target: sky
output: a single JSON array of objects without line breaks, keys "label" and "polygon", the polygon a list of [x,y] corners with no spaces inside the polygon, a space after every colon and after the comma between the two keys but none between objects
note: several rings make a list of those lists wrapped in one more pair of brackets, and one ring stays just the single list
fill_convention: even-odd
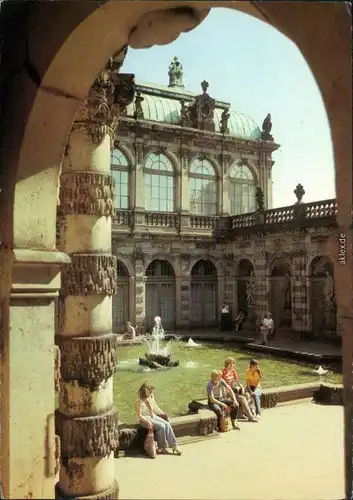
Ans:
[{"label": "sky", "polygon": [[200,26],[190,32],[182,34],[178,39],[169,45],[140,50],[129,49],[122,71],[135,74],[136,83],[145,82],[168,85],[168,67],[173,57],[177,56],[184,68],[184,85],[187,90],[201,93],[200,83],[206,79],[210,85],[208,92],[213,98],[230,102],[232,109],[252,117],[261,127],[263,120],[269,112],[272,117],[272,135],[281,148],[272,155],[275,162],[272,170],[273,190],[273,208],[293,204],[296,200],[293,190],[299,182],[303,185],[306,193],[303,200],[307,202],[335,197],[333,152],[329,126],[323,102],[316,82],[303,56],[295,44],[274,28],[259,20],[240,12],[228,9],[214,8]]}]

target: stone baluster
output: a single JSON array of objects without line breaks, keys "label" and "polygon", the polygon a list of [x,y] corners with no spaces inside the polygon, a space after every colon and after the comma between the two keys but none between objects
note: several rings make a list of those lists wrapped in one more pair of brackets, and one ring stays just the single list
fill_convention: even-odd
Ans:
[{"label": "stone baluster", "polygon": [[134,86],[133,75],[118,74],[122,61],[122,56],[111,59],[92,86],[76,117],[67,147],[61,176],[60,207],[63,215],[60,231],[60,246],[71,258],[71,263],[64,268],[62,278],[60,317],[56,341],[61,353],[61,381],[59,408],[56,413],[56,432],[60,436],[61,460],[57,497],[61,498],[118,499],[118,484],[115,479],[114,451],[118,444],[117,412],[113,400],[113,376],[116,364],[117,338],[112,332],[112,296],[117,290],[116,257],[111,255],[111,218],[114,213],[114,183],[110,173],[110,158],[111,140],[114,136],[120,112],[134,98]]}]

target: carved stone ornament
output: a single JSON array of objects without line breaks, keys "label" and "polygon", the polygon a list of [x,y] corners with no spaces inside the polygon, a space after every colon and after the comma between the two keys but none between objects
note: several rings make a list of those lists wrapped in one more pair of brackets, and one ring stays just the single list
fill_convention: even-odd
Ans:
[{"label": "carved stone ornament", "polygon": [[190,7],[180,6],[163,10],[156,10],[145,14],[139,21],[137,25],[132,30],[129,36],[128,45],[135,49],[152,47],[154,45],[165,45],[177,39],[181,33],[190,31],[194,28],[207,16],[209,9],[205,10],[194,9]]},{"label": "carved stone ornament", "polygon": [[114,408],[106,413],[101,415],[89,417],[78,417],[74,418],[64,414],[57,410],[55,420],[56,434],[60,436],[61,444],[61,456],[63,465],[67,459],[73,457],[77,458],[96,457],[105,457],[110,455],[118,446],[118,427],[117,410]]},{"label": "carved stone ornament", "polygon": [[61,360],[60,351],[58,347],[59,346],[54,346],[55,363],[54,378],[54,382],[55,392],[59,392],[60,386],[61,372],[60,374],[61,366]]},{"label": "carved stone ornament", "polygon": [[61,295],[70,296],[101,295],[110,296],[117,293],[117,257],[110,255],[100,254],[96,255],[92,254],[75,254],[71,256],[71,264],[62,268],[62,286]]},{"label": "carved stone ornament", "polygon": [[65,381],[70,381],[74,380],[83,386],[97,387],[103,382],[107,380],[114,374],[117,360],[117,356],[118,338],[116,334],[109,334],[97,337],[81,337],[69,338],[57,336],[56,341],[61,353],[61,378]]},{"label": "carved stone ornament", "polygon": [[59,472],[60,468],[60,458],[61,454],[60,437],[57,435],[55,435],[55,464],[54,475],[55,475]]},{"label": "carved stone ornament", "polygon": [[[108,489],[102,492],[100,492],[94,495],[87,496],[83,496],[75,495],[75,500],[87,500],[89,497],[89,500],[115,500],[119,499],[119,485],[117,481],[114,481],[113,485]],[[57,483],[55,487],[55,496],[56,500],[67,500],[68,497],[61,491]]]},{"label": "carved stone ornament", "polygon": [[122,57],[120,53],[114,57],[110,58],[107,64],[97,77],[89,91],[88,95],[81,105],[78,111],[73,125],[73,129],[85,130],[93,143],[98,144],[102,141],[106,134],[110,134],[113,141],[115,134],[115,130],[118,122],[119,116],[134,99],[135,95],[135,88],[134,75],[130,74],[119,74]]},{"label": "carved stone ornament", "polygon": [[187,107],[189,120],[188,126],[201,130],[206,130],[211,132],[215,132],[214,114],[215,106],[216,108],[215,100],[208,95],[207,90],[209,86],[208,82],[204,81],[201,84],[203,92],[201,95],[195,97],[195,100]]},{"label": "carved stone ornament", "polygon": [[60,193],[60,204],[61,212],[66,215],[77,214],[103,216],[111,216],[115,215],[114,204],[114,195],[115,181],[111,176],[98,173],[88,172],[80,172],[78,173],[66,173],[62,174],[60,180],[61,184]]}]

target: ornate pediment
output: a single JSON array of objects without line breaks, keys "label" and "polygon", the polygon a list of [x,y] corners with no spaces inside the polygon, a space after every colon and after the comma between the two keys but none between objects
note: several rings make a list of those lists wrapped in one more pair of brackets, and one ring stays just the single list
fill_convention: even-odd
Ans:
[{"label": "ornate pediment", "polygon": [[187,105],[186,106],[185,101],[181,101],[181,121],[183,126],[214,132],[215,131],[214,114],[215,106],[216,108],[215,100],[208,95],[207,90],[209,86],[208,82],[204,81],[201,84],[203,92],[201,95],[197,96],[191,104]]}]

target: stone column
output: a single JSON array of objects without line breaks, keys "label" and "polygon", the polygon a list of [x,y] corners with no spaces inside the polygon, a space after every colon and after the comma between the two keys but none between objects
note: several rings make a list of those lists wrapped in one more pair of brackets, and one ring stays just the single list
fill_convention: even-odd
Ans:
[{"label": "stone column", "polygon": [[133,324],[136,317],[136,280],[134,275],[133,277],[129,277],[129,322],[130,320]]},{"label": "stone column", "polygon": [[135,192],[134,219],[134,228],[136,234],[139,230],[139,228],[144,229],[145,225],[145,195],[144,172],[144,165],[146,153],[146,145],[142,142],[137,142],[135,146],[135,157],[136,161],[135,172],[135,180],[134,184]]},{"label": "stone column", "polygon": [[113,376],[116,364],[117,336],[112,333],[112,296],[116,291],[116,257],[111,255],[111,218],[114,214],[114,182],[110,174],[110,146],[121,108],[130,102],[134,96],[133,75],[117,75],[118,69],[112,59],[94,83],[75,120],[67,148],[61,176],[60,205],[64,217],[60,230],[60,247],[71,256],[71,263],[63,271],[59,328],[56,341],[61,351],[61,381],[59,408],[56,413],[56,428],[61,440],[61,464],[57,496],[63,498],[118,499],[118,485],[115,479],[114,451],[118,444],[117,412],[113,400]]},{"label": "stone column", "polygon": [[299,340],[305,336],[305,332],[308,332],[309,328],[309,302],[308,298],[309,290],[307,286],[306,265],[306,257],[305,252],[300,250],[293,253],[293,266],[292,289],[292,327],[294,331],[301,332],[297,339]]}]

